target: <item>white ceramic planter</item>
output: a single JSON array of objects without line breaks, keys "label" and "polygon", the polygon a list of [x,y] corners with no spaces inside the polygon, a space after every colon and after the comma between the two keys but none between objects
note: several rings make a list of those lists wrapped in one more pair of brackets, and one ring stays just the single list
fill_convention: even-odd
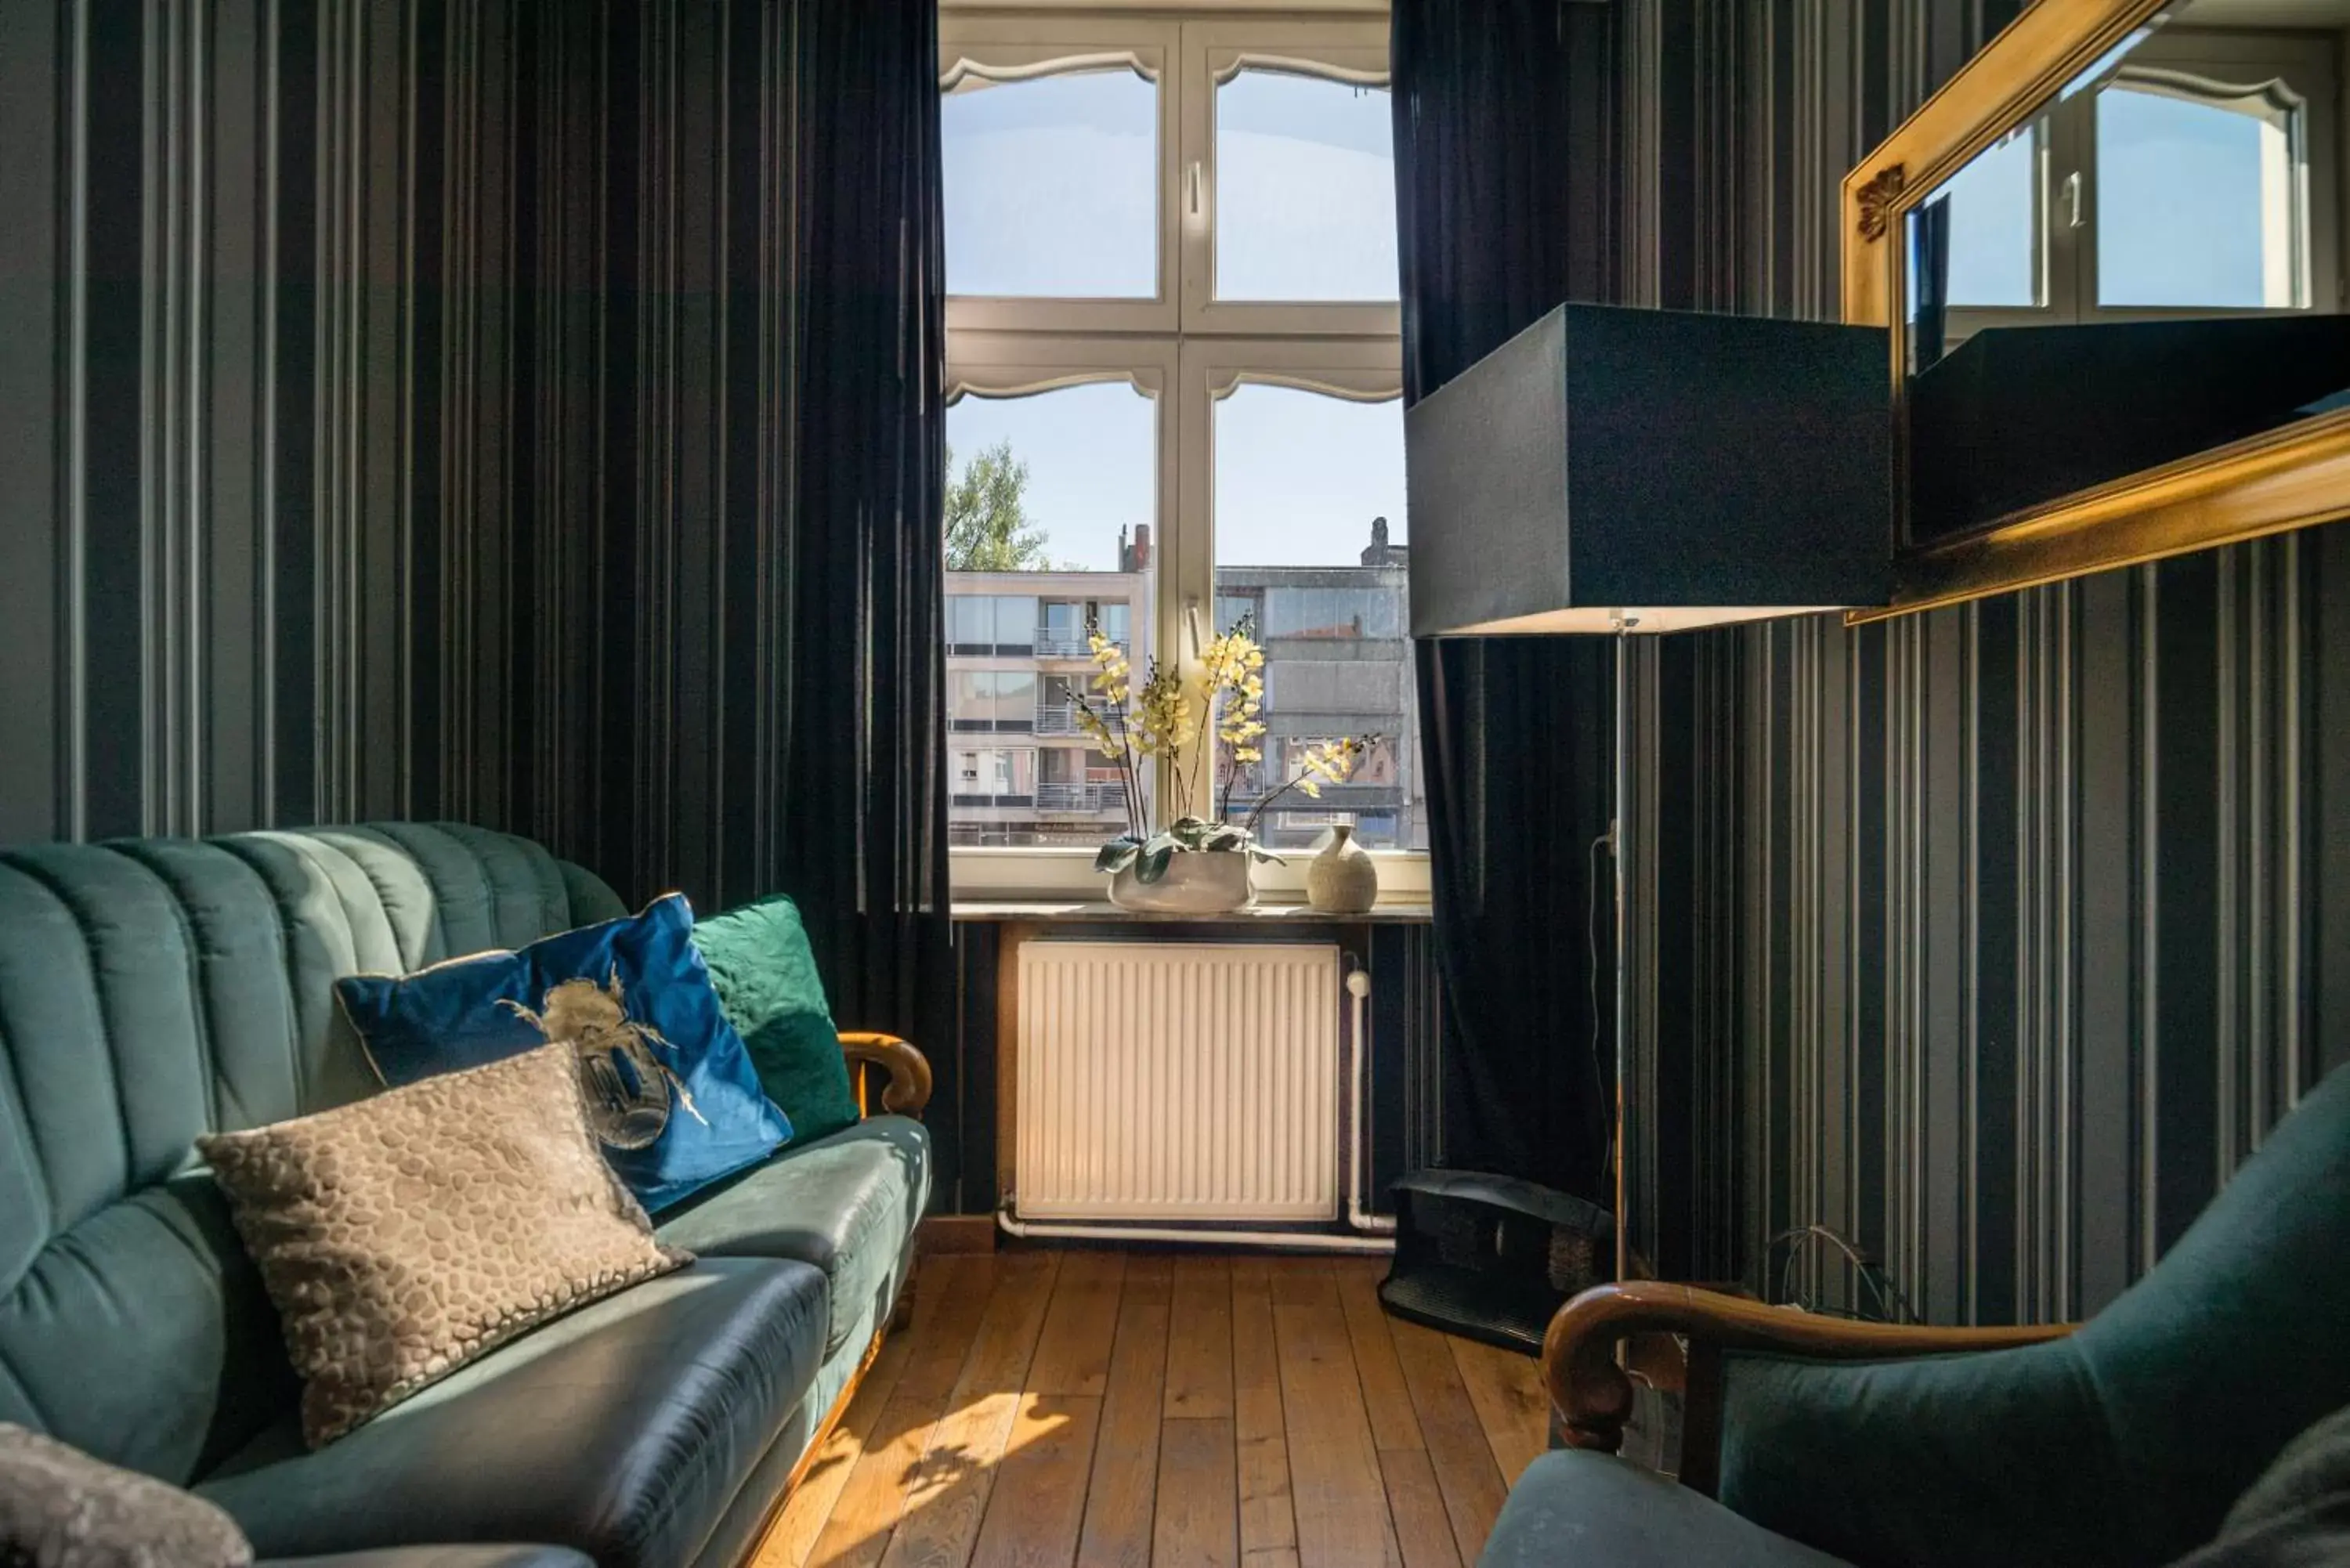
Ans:
[{"label": "white ceramic planter", "polygon": [[1110,901],[1124,909],[1159,913],[1209,914],[1228,912],[1249,907],[1254,900],[1251,857],[1243,851],[1179,851],[1170,857],[1163,877],[1156,883],[1143,884],[1131,865],[1113,875],[1109,888]]}]

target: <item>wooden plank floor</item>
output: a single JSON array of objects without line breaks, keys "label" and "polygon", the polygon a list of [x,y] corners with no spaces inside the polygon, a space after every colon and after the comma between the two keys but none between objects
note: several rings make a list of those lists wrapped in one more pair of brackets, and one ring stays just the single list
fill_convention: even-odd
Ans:
[{"label": "wooden plank floor", "polygon": [[844,1418],[753,1558],[753,1568],[837,1568],[841,1565],[1014,1568],[1470,1568],[1513,1479],[1544,1449],[1547,1408],[1534,1360],[1399,1322],[1380,1311],[1374,1290],[1385,1262],[1372,1259],[1030,1250],[926,1260],[910,1328],[889,1340]]}]

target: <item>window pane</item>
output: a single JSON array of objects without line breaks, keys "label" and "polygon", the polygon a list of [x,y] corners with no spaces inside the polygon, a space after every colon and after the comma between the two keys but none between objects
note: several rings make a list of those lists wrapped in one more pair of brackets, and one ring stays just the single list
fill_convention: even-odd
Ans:
[{"label": "window pane", "polygon": [[2046,133],[2043,122],[1981,153],[1944,185],[1941,194],[1949,202],[1949,305],[1962,306],[2033,306],[2043,302],[2041,150]]},{"label": "window pane", "polygon": [[[1238,815],[1273,800],[1258,827],[1276,847],[1304,848],[1335,820],[1352,820],[1368,847],[1426,847],[1411,643],[1408,640],[1407,561],[1402,419],[1399,402],[1364,403],[1289,388],[1244,385],[1217,404],[1214,449],[1215,586],[1220,630],[1252,614],[1267,654],[1263,759],[1242,767],[1234,796]],[[1323,786],[1319,799],[1296,790],[1276,796],[1316,742],[1374,738],[1371,749],[1345,784]]]},{"label": "window pane", "polygon": [[1155,298],[1159,293],[1158,86],[1129,69],[1063,74],[1003,83],[967,75],[945,96],[941,108],[942,164],[948,290],[965,296]]},{"label": "window pane", "polygon": [[985,695],[980,678],[972,672],[950,670],[948,680],[949,729],[951,732],[963,733],[985,732],[993,727],[983,712]]},{"label": "window pane", "polygon": [[1018,592],[1024,584],[999,580],[1003,573],[1148,571],[1157,492],[1157,410],[1153,400],[1122,381],[1089,383],[1023,397],[963,396],[946,411],[949,469],[946,548],[950,571],[990,573],[989,589]]},{"label": "window pane", "polygon": [[977,597],[961,597],[950,595],[946,608],[947,637],[951,651],[978,651],[983,648],[992,651],[993,615],[987,600]]},{"label": "window pane", "polygon": [[955,750],[951,797],[954,805],[988,808],[1022,808],[1033,802],[1035,778],[1036,754],[1034,751],[996,748]]},{"label": "window pane", "polygon": [[1087,690],[1087,620],[1146,656],[1155,570],[1158,410],[1153,400],[1123,382],[1087,384],[1010,400],[964,396],[947,410],[950,468],[947,530],[950,727],[958,736],[1011,732],[1035,740],[1013,790],[968,788],[959,772],[951,811],[951,840],[959,845],[1091,846],[1125,829],[1124,793],[1113,770],[1078,730],[1074,693]]},{"label": "window pane", "polygon": [[1038,599],[1033,597],[1000,596],[994,599],[995,639],[998,649],[1004,651],[1033,649],[1040,625]]},{"label": "window pane", "polygon": [[1399,297],[1390,100],[1388,90],[1267,69],[1243,69],[1216,89],[1216,297],[1228,300],[1390,301]]},{"label": "window pane", "polygon": [[2098,301],[2106,306],[2291,307],[2307,298],[2302,161],[2297,153],[2301,112],[2258,93],[2226,99],[2199,97],[2184,78],[2158,86],[2117,81],[2102,90],[2097,100],[2097,190]]},{"label": "window pane", "polygon": [[1035,674],[1024,672],[999,672],[995,677],[992,705],[1000,731],[1033,730],[1037,683]]},{"label": "window pane", "polygon": [[1393,639],[1402,637],[1402,602],[1383,587],[1274,587],[1264,593],[1260,622],[1266,636],[1321,639]]}]

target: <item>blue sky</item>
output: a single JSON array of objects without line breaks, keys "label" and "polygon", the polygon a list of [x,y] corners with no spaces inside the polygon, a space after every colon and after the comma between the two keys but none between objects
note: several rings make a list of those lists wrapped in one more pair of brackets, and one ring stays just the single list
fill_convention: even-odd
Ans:
[{"label": "blue sky", "polygon": [[[1058,77],[951,95],[943,108],[949,285],[951,292],[1146,297],[1156,294],[1157,88],[1129,71]],[[1251,70],[1218,91],[1218,292],[1226,297],[1395,298],[1396,252],[1388,94]],[[1214,438],[1218,560],[1232,565],[1352,564],[1368,539],[1371,517],[1387,515],[1395,543],[1407,539],[1400,405],[1357,404],[1291,389],[1246,385],[1218,405]],[[958,463],[1005,437],[1030,466],[1029,513],[1047,532],[1055,565],[1110,569],[1119,526],[1155,520],[1155,417],[1174,418],[1123,382],[1068,389],[1022,400],[964,399],[948,410],[948,436]]]},{"label": "blue sky", "polygon": [[2106,90],[2099,95],[2099,297],[2114,305],[2260,306],[2262,299],[2262,145],[2267,129],[2254,118],[2144,92]]}]

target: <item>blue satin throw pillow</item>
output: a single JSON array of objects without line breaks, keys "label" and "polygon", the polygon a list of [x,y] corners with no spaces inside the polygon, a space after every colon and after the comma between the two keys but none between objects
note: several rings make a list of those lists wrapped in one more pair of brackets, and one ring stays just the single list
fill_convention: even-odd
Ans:
[{"label": "blue satin throw pillow", "polygon": [[383,1082],[393,1087],[512,1056],[554,1040],[570,1040],[577,1049],[590,1122],[608,1160],[650,1212],[668,1208],[703,1186],[763,1159],[793,1136],[785,1116],[765,1096],[743,1042],[724,1015],[702,959],[690,940],[693,917],[684,896],[672,893],[653,901],[640,914],[553,935],[521,949],[451,960],[404,977],[355,975],[337,981],[338,997]]}]

